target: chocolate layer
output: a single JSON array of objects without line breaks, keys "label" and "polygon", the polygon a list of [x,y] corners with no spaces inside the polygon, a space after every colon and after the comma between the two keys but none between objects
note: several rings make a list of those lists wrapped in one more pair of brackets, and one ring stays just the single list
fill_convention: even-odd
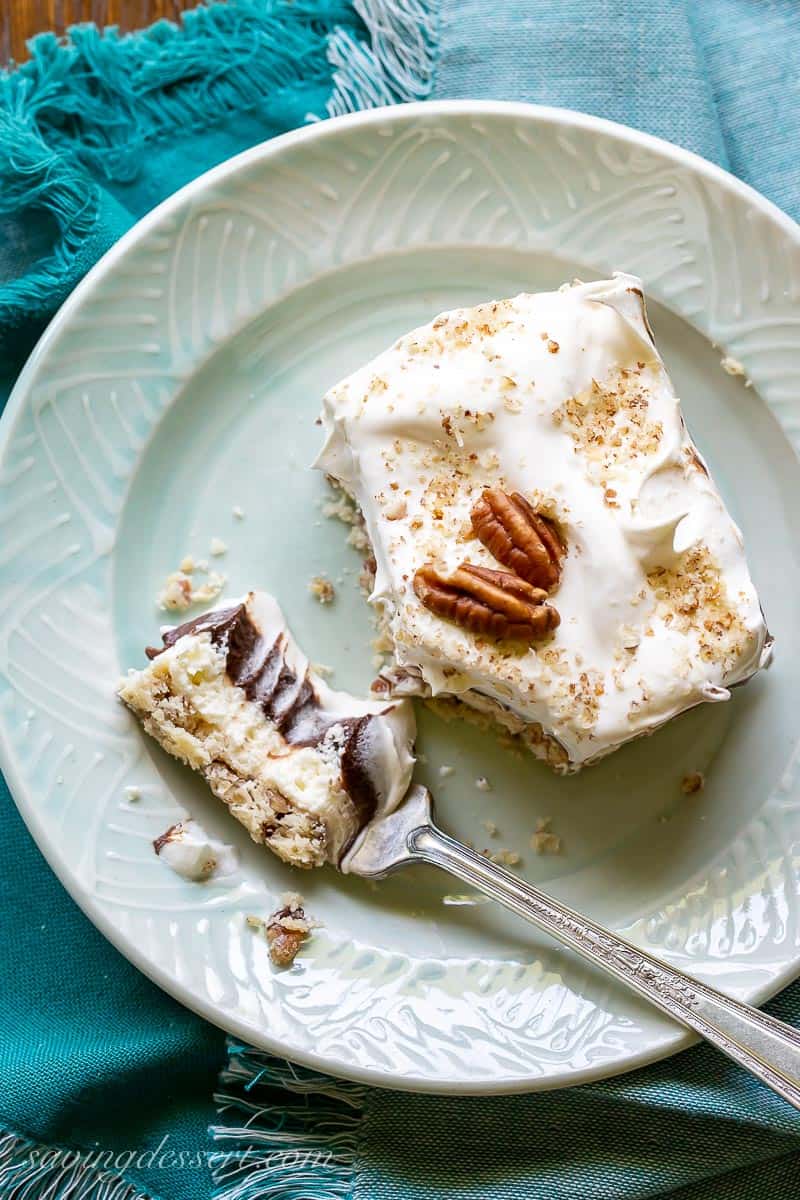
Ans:
[{"label": "chocolate layer", "polygon": [[247,606],[243,603],[229,608],[214,610],[168,630],[162,635],[163,649],[148,648],[146,654],[152,659],[186,635],[210,634],[213,644],[224,648],[226,656],[226,673],[232,684],[242,688],[248,700],[259,705],[266,718],[272,722],[288,744],[295,746],[317,746],[334,726],[342,728],[344,735],[340,751],[340,763],[343,785],[355,808],[361,828],[375,815],[379,800],[370,760],[370,734],[371,716],[340,718],[325,711],[307,674],[299,678],[285,658],[286,642],[282,632],[271,644],[266,641],[248,615]]}]

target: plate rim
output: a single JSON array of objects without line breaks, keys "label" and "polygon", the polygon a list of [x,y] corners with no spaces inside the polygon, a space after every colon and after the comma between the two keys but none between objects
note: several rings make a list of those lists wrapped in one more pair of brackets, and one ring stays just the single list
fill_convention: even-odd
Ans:
[{"label": "plate rim", "polygon": [[[746,200],[800,247],[800,225],[774,203],[728,171],[697,154],[671,142],[620,123],[575,110],[520,102],[460,99],[418,102],[368,109],[300,127],[260,143],[228,159],[188,182],[135,223],[92,267],[53,316],[19,374],[0,419],[0,459],[4,456],[25,405],[31,379],[64,327],[97,285],[151,229],[210,187],[255,162],[265,162],[304,142],[338,136],[338,132],[423,117],[505,117],[609,135],[632,146],[650,149]],[[232,1016],[221,1023],[218,1009],[145,956],[110,919],[94,895],[68,874],[17,771],[4,724],[0,721],[0,765],[19,814],[50,869],[88,919],[128,961],[175,1000],[222,1031],[271,1053],[325,1074],[332,1073],[330,1058],[294,1047],[288,1056],[281,1043]],[[611,1078],[661,1060],[701,1040],[678,1026],[658,1047],[646,1047],[620,1061],[582,1068],[565,1077],[527,1075],[499,1080],[481,1080],[472,1085],[459,1081],[439,1081],[413,1074],[398,1078],[376,1068],[349,1068],[347,1062],[335,1063],[335,1074],[363,1084],[401,1091],[457,1095],[496,1095],[548,1091]],[[800,972],[800,954],[763,987],[752,992],[751,1003],[760,1004],[787,986]]]}]

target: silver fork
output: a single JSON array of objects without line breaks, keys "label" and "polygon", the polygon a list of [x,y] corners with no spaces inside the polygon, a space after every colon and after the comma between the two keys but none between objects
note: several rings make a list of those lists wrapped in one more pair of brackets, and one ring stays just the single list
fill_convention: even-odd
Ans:
[{"label": "silver fork", "polygon": [[376,879],[409,864],[425,862],[441,868],[515,912],[616,977],[679,1022],[695,1031],[761,1080],[791,1104],[800,1110],[800,1032],[748,1005],[738,1001],[664,963],[558,901],[440,831],[432,821],[432,797],[425,787],[414,785],[398,811],[369,828],[358,846],[341,864],[345,872]]}]

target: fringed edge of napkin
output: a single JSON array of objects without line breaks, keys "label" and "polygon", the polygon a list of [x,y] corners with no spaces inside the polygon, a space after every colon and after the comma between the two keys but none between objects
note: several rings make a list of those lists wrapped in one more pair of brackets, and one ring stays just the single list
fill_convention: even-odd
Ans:
[{"label": "fringed edge of napkin", "polygon": [[[180,24],[161,21],[147,29],[123,36],[113,27],[101,33],[92,25],[73,26],[63,40],[47,33],[32,39],[30,60],[0,75],[0,214],[20,214],[37,207],[51,212],[58,233],[48,254],[23,276],[0,284],[0,334],[48,317],[130,219],[102,186],[102,180],[125,184],[136,177],[145,147],[165,137],[199,132],[238,113],[265,107],[281,92],[312,81],[332,83],[332,47],[349,38],[357,51],[364,28],[348,0],[318,0],[314,7],[283,0],[261,3],[235,0],[183,13]],[[377,47],[382,37],[376,25],[368,33]],[[109,236],[101,225],[110,215]]]},{"label": "fringed edge of napkin", "polygon": [[107,1152],[82,1152],[67,1148],[42,1145],[0,1124],[0,1196],[28,1200],[158,1200],[154,1193],[143,1191],[119,1173],[98,1165]]},{"label": "fringed edge of napkin", "polygon": [[23,110],[14,114],[0,111],[0,195],[0,215],[38,208],[47,210],[54,219],[59,235],[51,253],[39,261],[36,271],[5,283],[0,290],[0,327],[36,317],[50,309],[54,295],[64,294],[66,281],[71,287],[77,280],[71,278],[72,264],[79,250],[95,229],[97,223],[99,191],[81,168],[61,153],[48,147],[39,134],[32,118]]},{"label": "fringed edge of napkin", "polygon": [[123,211],[97,181],[128,182],[136,177],[144,146],[182,130],[197,132],[234,114],[269,105],[269,96],[311,80],[331,79],[331,94],[325,110],[328,116],[428,97],[433,87],[438,45],[438,0],[352,0],[320,0],[314,10],[283,0],[260,6],[244,0],[184,12],[179,26],[162,20],[146,30],[121,37],[114,27],[101,33],[92,25],[74,26],[61,42],[50,33],[31,41],[31,60],[0,76],[0,215],[38,207],[50,211],[59,233],[51,252],[23,277],[0,285],[0,332],[49,316],[113,239],[101,227],[101,206],[112,207],[110,230],[125,224]]},{"label": "fringed edge of napkin", "polygon": [[208,1157],[217,1200],[303,1200],[312,1195],[318,1200],[344,1200],[352,1195],[358,1158],[360,1131],[368,1087],[315,1073],[239,1043],[228,1042],[228,1064],[221,1074],[214,1098],[221,1120],[208,1130],[215,1147]]},{"label": "fringed edge of napkin", "polygon": [[368,108],[427,99],[431,94],[434,84],[439,42],[439,0],[354,0],[354,9],[366,26],[369,36],[369,45],[355,38],[345,29],[337,28],[329,38],[328,59],[334,69],[332,94],[327,106],[328,116],[335,116]]}]

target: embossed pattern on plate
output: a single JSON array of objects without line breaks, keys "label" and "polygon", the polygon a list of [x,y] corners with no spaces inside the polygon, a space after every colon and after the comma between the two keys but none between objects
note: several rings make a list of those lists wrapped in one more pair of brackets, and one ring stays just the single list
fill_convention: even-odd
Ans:
[{"label": "embossed pattern on plate", "polygon": [[[779,650],[775,671],[737,697],[728,715],[697,715],[593,770],[587,781],[554,783],[536,764],[509,765],[479,738],[509,823],[536,788],[552,814],[564,796],[565,859],[524,865],[565,899],[690,972],[751,1001],[772,993],[798,970],[798,722],[791,702],[797,634],[792,614],[800,558],[790,517],[798,498],[800,236],[790,220],[725,174],[665,144],[581,115],[514,105],[452,103],[362,113],[281,138],[218,168],[162,205],[116,246],[66,303],[27,366],[3,419],[0,458],[0,748],[17,803],[48,860],[89,916],[133,961],[178,998],[242,1038],[331,1072],[398,1087],[484,1091],[558,1086],[620,1071],[684,1045],[680,1031],[556,949],[496,920],[489,908],[449,909],[421,876],[419,904],[325,876],[300,882],[326,924],[294,970],[275,974],[244,916],[271,904],[291,874],[249,845],[181,770],[147,745],[113,697],[114,679],[139,653],[159,618],[151,602],[160,578],[201,535],[230,539],[231,585],[275,587],[300,635],[325,659],[338,637],[356,649],[336,663],[343,686],[368,679],[368,638],[357,603],[323,619],[310,609],[305,588],[318,560],[339,570],[341,530],[317,522],[318,484],[301,468],[314,443],[313,414],[320,388],[409,325],[448,303],[556,283],[563,268],[599,275],[620,267],[639,274],[663,310],[657,326],[690,388],[703,380],[713,398],[690,415],[741,520]],[[187,807],[242,850],[243,868],[232,884],[190,885],[166,872],[149,843]],[[488,802],[464,796],[476,775],[464,737],[422,721],[440,813],[462,837],[471,835]],[[660,821],[652,800],[673,760],[702,752],[713,765],[705,805]],[[447,754],[464,765],[457,797],[435,775]],[[598,806],[631,835],[606,842],[601,820],[589,815],[594,787]],[[715,365],[724,352],[741,361],[753,388],[727,378]],[[209,527],[246,493],[246,522]],[[696,330],[723,349],[701,361]],[[299,545],[285,534],[293,514],[309,536]],[[366,661],[358,680],[346,659]]]}]

